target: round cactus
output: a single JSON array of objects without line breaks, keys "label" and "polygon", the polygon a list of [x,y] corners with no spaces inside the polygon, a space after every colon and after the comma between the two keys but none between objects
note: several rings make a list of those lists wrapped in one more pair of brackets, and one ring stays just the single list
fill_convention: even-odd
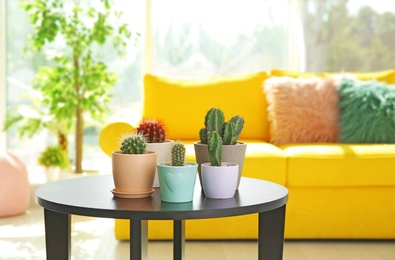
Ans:
[{"label": "round cactus", "polygon": [[166,132],[165,127],[163,122],[158,120],[152,119],[144,119],[139,125],[136,130],[139,133],[143,134],[145,137],[147,142],[150,143],[160,143],[165,141],[166,137]]},{"label": "round cactus", "polygon": [[120,149],[123,154],[141,154],[145,153],[146,149],[146,141],[144,135],[143,135],[139,133],[131,133],[133,134],[129,134],[122,136]]},{"label": "round cactus", "polygon": [[185,148],[184,144],[179,141],[178,141],[173,145],[172,150],[172,166],[182,166],[184,165],[185,157]]}]

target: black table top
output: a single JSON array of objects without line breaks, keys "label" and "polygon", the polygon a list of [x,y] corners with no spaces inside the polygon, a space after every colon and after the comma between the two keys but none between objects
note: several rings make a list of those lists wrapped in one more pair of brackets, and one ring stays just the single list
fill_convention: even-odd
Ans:
[{"label": "black table top", "polygon": [[167,203],[161,201],[160,190],[157,188],[150,198],[128,199],[114,197],[111,191],[114,187],[112,175],[102,175],[100,176],[82,177],[50,183],[42,186],[36,192],[36,202],[41,206],[49,210],[70,214],[99,217],[144,220],[173,220],[194,219],[213,218],[248,214],[267,211],[278,208],[286,204],[288,197],[288,191],[285,187],[271,182],[249,178],[242,178],[239,189],[233,198],[229,199],[207,199],[201,189],[198,178],[196,182],[193,201],[188,203]]}]

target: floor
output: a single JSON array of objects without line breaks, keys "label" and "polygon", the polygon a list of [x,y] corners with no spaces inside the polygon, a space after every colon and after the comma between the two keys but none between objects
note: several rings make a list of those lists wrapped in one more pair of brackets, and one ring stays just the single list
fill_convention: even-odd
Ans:
[{"label": "floor", "polygon": [[[38,260],[45,259],[45,234],[43,218],[43,209],[34,202],[34,190],[46,182],[45,175],[34,174],[29,177],[32,186],[31,207],[22,215],[4,218],[0,218],[0,260]],[[395,260],[395,240],[390,241],[285,241],[283,260]],[[129,243],[124,241],[117,241],[113,234],[114,220],[77,216],[72,216],[72,260],[109,260],[114,259],[118,260],[129,259]],[[189,260],[244,260],[257,259],[257,241],[186,241],[185,258]],[[172,244],[168,241],[150,241],[148,247],[148,260],[172,259]],[[71,177],[66,175],[60,178],[62,179]]]},{"label": "floor", "polygon": [[[324,260],[328,259],[345,260],[395,260],[395,241],[286,241],[284,248],[284,260]],[[15,217],[0,218],[0,259],[45,259],[45,248],[43,218],[43,209],[33,204],[26,213]],[[113,231],[114,220],[110,219],[104,219],[76,216],[72,216],[72,259],[85,260],[92,259],[96,260],[123,259],[129,259],[129,243],[115,240]],[[201,241],[187,241],[185,255],[186,259],[224,260],[257,259],[257,241],[239,241],[233,242],[219,241],[215,242]],[[149,242],[149,259],[172,259],[172,245],[169,241]]]}]

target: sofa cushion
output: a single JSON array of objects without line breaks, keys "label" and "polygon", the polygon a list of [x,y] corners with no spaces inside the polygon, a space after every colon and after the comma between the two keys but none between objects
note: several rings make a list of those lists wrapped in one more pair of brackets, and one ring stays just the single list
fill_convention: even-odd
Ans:
[{"label": "sofa cushion", "polygon": [[395,144],[300,144],[298,145],[285,145],[280,147],[288,157],[287,162],[287,185],[291,187],[358,187],[367,186],[371,187],[378,186],[395,186]]},{"label": "sofa cushion", "polygon": [[[272,144],[259,140],[240,140],[247,143],[247,146],[242,176],[245,177],[256,178],[260,179],[274,182],[282,185],[286,185],[286,162],[287,158],[283,150],[276,146]],[[186,141],[184,142],[186,149],[186,161],[196,161],[194,149],[193,145],[193,141]]]},{"label": "sofa cushion", "polygon": [[374,81],[357,81],[349,79],[343,79],[339,89],[339,94],[340,100],[339,104],[340,112],[340,141],[344,143],[395,143],[395,87]]},{"label": "sofa cushion", "polygon": [[144,78],[144,94],[143,117],[163,119],[168,129],[168,139],[199,140],[199,131],[204,125],[204,119],[205,115],[210,108],[215,107],[220,108],[224,113],[227,120],[236,115],[244,116],[245,124],[240,138],[267,140],[269,139],[269,133],[267,119],[267,102],[261,90],[263,81],[267,78],[265,71],[253,74],[206,79],[171,79],[147,74]]},{"label": "sofa cushion", "polygon": [[294,143],[337,142],[338,133],[338,100],[337,87],[340,79],[330,78],[326,79],[317,77],[309,78],[271,77],[265,81],[264,90],[267,96],[268,104],[268,116],[270,123],[270,140],[273,144],[278,145]]}]

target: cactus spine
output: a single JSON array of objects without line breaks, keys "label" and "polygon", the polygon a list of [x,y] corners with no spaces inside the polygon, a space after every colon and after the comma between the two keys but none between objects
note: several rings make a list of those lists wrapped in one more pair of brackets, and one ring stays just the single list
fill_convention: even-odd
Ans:
[{"label": "cactus spine", "polygon": [[140,122],[140,123],[136,130],[139,133],[143,134],[145,137],[147,142],[150,143],[160,143],[165,141],[166,137],[166,132],[165,127],[163,122],[153,119],[145,119]]},{"label": "cactus spine", "polygon": [[221,166],[222,158],[222,148],[223,142],[221,136],[215,131],[213,132],[212,132],[207,145],[208,145],[208,153],[211,165],[214,166]]},{"label": "cactus spine", "polygon": [[172,158],[171,163],[172,161],[172,166],[182,166],[184,165],[185,157],[185,148],[184,144],[179,141],[178,141],[173,145],[172,150]]},{"label": "cactus spine", "polygon": [[122,136],[120,149],[123,154],[141,154],[145,153],[146,149],[146,141],[144,136],[140,133],[131,133],[133,134],[129,134]]}]

